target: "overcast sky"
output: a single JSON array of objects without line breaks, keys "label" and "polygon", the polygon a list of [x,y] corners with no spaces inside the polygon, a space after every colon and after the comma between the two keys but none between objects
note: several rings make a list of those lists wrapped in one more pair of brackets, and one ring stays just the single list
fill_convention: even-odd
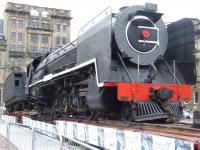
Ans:
[{"label": "overcast sky", "polygon": [[163,18],[165,22],[171,22],[182,18],[185,17],[200,18],[200,9],[199,0],[0,0],[1,1],[0,10],[0,18],[4,19],[3,18],[3,13],[7,2],[11,2],[20,3],[39,6],[46,7],[62,9],[68,9],[72,11],[72,16],[73,18],[71,28],[72,26],[71,35],[71,40],[75,39],[80,28],[96,15],[103,10],[108,7],[112,7],[113,12],[117,12],[120,7],[124,6],[128,6],[138,4],[144,4],[147,2],[157,3],[159,12],[164,13],[164,14]]}]

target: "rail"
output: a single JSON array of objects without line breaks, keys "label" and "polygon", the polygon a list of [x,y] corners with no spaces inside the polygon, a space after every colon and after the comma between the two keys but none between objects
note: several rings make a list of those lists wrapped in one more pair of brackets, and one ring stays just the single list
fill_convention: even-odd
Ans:
[{"label": "rail", "polygon": [[180,137],[184,136],[185,137],[193,137],[196,141],[196,139],[200,140],[200,129],[195,128],[194,129],[192,124],[182,122],[172,123],[146,123],[128,122],[124,121],[108,120],[102,120],[104,119],[93,122],[91,122],[92,124],[101,126],[101,125],[113,127],[123,129],[132,129],[149,132],[154,132],[162,134],[170,134],[171,137],[179,136]]}]

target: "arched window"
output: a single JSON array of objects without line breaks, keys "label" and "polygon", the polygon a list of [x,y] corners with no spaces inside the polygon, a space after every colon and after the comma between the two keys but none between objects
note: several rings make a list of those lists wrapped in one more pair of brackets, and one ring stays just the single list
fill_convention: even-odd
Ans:
[{"label": "arched window", "polygon": [[34,16],[39,17],[39,12],[36,10],[31,10],[30,13],[31,16]]},{"label": "arched window", "polygon": [[49,12],[45,11],[42,12],[42,17],[46,18],[47,17],[49,16]]}]

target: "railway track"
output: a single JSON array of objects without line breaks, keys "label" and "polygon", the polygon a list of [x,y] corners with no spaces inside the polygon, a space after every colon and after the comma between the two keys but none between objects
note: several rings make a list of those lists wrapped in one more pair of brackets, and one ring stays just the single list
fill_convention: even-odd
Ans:
[{"label": "railway track", "polygon": [[192,125],[193,124],[179,123],[170,124],[168,123],[143,123],[129,122],[123,121],[109,120],[105,120],[101,119],[103,120],[91,121],[87,121],[81,120],[77,121],[80,123],[84,123],[92,125],[107,127],[118,129],[129,130],[129,131],[140,132],[142,131],[158,135],[160,135],[174,138],[178,138],[187,140],[195,142],[200,141],[200,129],[193,128]]},{"label": "railway track", "polygon": [[153,132],[154,134],[165,135],[173,137],[184,137],[184,139],[193,138],[191,139],[196,139],[200,141],[200,129],[194,128],[192,127],[192,123],[176,122],[178,123],[156,123],[154,122],[150,123],[144,122],[140,123],[136,122],[131,122],[116,120],[110,120],[102,119],[94,120],[90,120],[76,119],[68,118],[67,121],[72,121],[82,123],[99,126],[109,127],[119,129],[123,129],[133,131],[138,131]]}]

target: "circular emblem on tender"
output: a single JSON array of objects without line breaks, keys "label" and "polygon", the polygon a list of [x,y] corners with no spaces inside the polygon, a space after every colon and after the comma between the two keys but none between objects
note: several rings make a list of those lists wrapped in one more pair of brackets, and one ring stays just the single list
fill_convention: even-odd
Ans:
[{"label": "circular emblem on tender", "polygon": [[[123,55],[125,57],[131,62],[137,64],[144,65],[148,65],[155,62],[159,57],[163,55],[165,51],[167,46],[168,38],[166,27],[164,23],[161,18],[162,14],[152,11],[152,12],[147,10],[146,7],[140,6],[132,6],[124,9],[119,13],[115,20],[113,30],[114,28],[114,38],[116,42],[116,44],[119,50]],[[115,50],[117,49],[112,49]]]},{"label": "circular emblem on tender", "polygon": [[158,42],[158,29],[154,23],[148,18],[144,16],[135,16],[129,21],[126,27],[126,38],[128,43],[132,49],[140,53],[147,53],[153,51],[159,43]]}]

